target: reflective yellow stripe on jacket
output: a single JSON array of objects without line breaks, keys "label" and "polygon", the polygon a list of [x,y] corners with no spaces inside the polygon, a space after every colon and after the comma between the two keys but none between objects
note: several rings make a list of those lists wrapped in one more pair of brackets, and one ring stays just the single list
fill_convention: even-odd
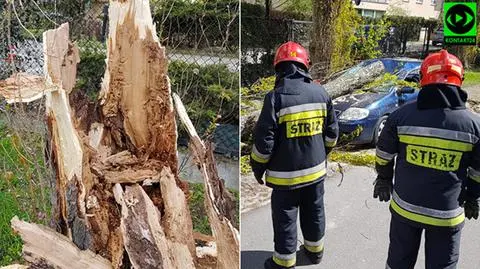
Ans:
[{"label": "reflective yellow stripe on jacket", "polygon": [[337,138],[331,138],[327,136],[325,136],[325,145],[326,147],[330,147],[331,148],[336,146],[337,142]]},{"label": "reflective yellow stripe on jacket", "polygon": [[256,161],[260,163],[268,163],[269,160],[271,155],[267,154],[263,154],[259,152],[255,145],[253,145],[251,154],[251,158]]},{"label": "reflective yellow stripe on jacket", "polygon": [[447,211],[432,209],[424,207],[411,204],[401,199],[395,191],[393,195],[390,206],[396,213],[405,218],[416,222],[434,226],[449,227],[453,227],[464,222],[465,218],[463,208],[460,207],[456,209]]},{"label": "reflective yellow stripe on jacket", "polygon": [[418,166],[449,172],[458,171],[463,154],[463,152],[472,152],[474,144],[479,140],[475,135],[465,132],[435,128],[414,126],[399,126],[397,129],[399,140],[401,142],[407,144],[406,151],[406,161],[411,164]]},{"label": "reflective yellow stripe on jacket", "polygon": [[325,175],[326,173],[326,162],[319,163],[320,164],[310,168],[300,170],[292,171],[278,171],[266,170],[266,181],[273,184],[283,186],[289,186],[307,183],[315,180]]},{"label": "reflective yellow stripe on jacket", "polygon": [[313,118],[320,117],[325,117],[327,113],[327,108],[326,103],[309,103],[305,104],[299,105],[283,108],[276,114],[279,118],[279,124],[289,121],[293,121],[297,120]]},{"label": "reflective yellow stripe on jacket", "polygon": [[478,141],[477,137],[469,133],[458,131],[435,128],[414,126],[398,126],[397,130],[400,142],[416,145],[439,148],[449,150],[453,150],[465,152],[472,151],[474,144]]},{"label": "reflective yellow stripe on jacket", "polygon": [[476,170],[471,167],[469,167],[468,170],[468,177],[472,180],[478,183],[480,183],[480,171]]}]

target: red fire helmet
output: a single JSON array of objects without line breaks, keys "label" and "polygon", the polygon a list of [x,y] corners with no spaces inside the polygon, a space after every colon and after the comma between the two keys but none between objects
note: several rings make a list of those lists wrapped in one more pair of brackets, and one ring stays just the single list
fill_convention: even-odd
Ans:
[{"label": "red fire helmet", "polygon": [[281,62],[290,61],[297,62],[302,64],[308,69],[310,66],[310,59],[308,51],[304,47],[297,43],[289,41],[281,45],[280,45],[276,52],[274,60],[274,67]]},{"label": "red fire helmet", "polygon": [[422,87],[426,85],[433,84],[445,84],[454,85],[460,87],[462,83],[464,76],[464,70],[463,65],[459,59],[454,55],[449,53],[445,50],[442,49],[441,51],[429,54],[424,60],[421,65],[420,71],[421,75],[421,79],[420,83]]}]

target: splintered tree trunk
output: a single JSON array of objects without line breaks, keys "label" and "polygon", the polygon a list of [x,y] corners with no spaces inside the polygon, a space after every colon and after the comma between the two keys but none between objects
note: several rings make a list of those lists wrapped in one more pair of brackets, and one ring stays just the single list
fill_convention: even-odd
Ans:
[{"label": "splintered tree trunk", "polygon": [[[55,218],[57,230],[74,243],[78,250],[87,250],[100,255],[111,263],[112,268],[195,268],[196,255],[191,218],[186,199],[187,184],[181,182],[177,175],[176,138],[176,126],[164,47],[160,45],[152,20],[148,1],[142,0],[110,1],[109,14],[110,21],[107,45],[107,65],[98,103],[90,103],[80,94],[71,94],[75,81],[76,65],[79,60],[77,47],[68,41],[68,24],[44,33],[45,69],[46,84],[53,89],[47,93],[47,113],[52,160],[56,169],[56,197]],[[51,265],[65,268],[53,261],[47,261]]]},{"label": "splintered tree trunk", "polygon": [[217,246],[218,251],[217,264],[217,268],[239,268],[239,234],[232,224],[233,218],[231,214],[235,205],[234,200],[219,178],[215,163],[213,156],[213,151],[210,145],[206,146],[199,137],[193,125],[188,116],[179,96],[174,94],[175,105],[179,117],[191,139],[190,148],[197,164],[204,179],[205,193],[205,205],[208,217]]},{"label": "splintered tree trunk", "polygon": [[191,148],[205,180],[205,205],[215,241],[198,248],[198,258],[193,235],[192,222],[185,194],[189,186],[178,178],[176,150],[177,133],[164,47],[160,45],[152,20],[148,0],[111,0],[109,11],[110,21],[105,74],[99,99],[93,103],[78,91],[73,91],[79,54],[77,46],[69,41],[69,24],[62,24],[59,28],[45,32],[43,36],[45,62],[44,69],[45,76],[46,116],[49,133],[49,157],[56,172],[53,215],[55,231],[41,226],[20,221],[16,217],[12,219],[12,227],[24,240],[23,257],[34,268],[97,269],[106,268],[167,269],[214,268],[239,268],[239,235],[233,224],[236,203],[218,176],[211,146],[201,141],[191,123],[179,98],[175,97],[180,119],[185,124],[192,139]]}]

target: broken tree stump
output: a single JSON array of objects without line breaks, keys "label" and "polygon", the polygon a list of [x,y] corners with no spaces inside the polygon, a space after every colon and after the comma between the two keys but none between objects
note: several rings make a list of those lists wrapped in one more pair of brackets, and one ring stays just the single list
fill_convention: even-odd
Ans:
[{"label": "broken tree stump", "polygon": [[[188,131],[194,140],[193,149],[205,180],[206,199],[205,204],[214,236],[203,246],[196,248],[187,197],[188,185],[178,178],[176,148],[177,132],[164,47],[160,45],[152,20],[148,0],[111,0],[109,11],[110,24],[107,45],[107,64],[98,102],[86,101],[86,96],[74,90],[79,53],[76,45],[69,40],[69,26],[65,23],[56,29],[45,32],[43,38],[45,61],[44,67],[46,95],[46,117],[49,133],[48,156],[56,172],[53,213],[55,231],[14,219],[11,224],[24,240],[23,252],[26,261],[39,268],[134,268],[138,269],[203,268],[239,268],[239,235],[233,224],[235,207],[234,199],[218,176],[211,148],[200,140],[194,129]],[[180,101],[176,101],[180,118],[189,128],[193,128]]]},{"label": "broken tree stump", "polygon": [[230,194],[218,176],[212,150],[210,146],[206,147],[202,140],[199,137],[193,125],[179,96],[175,94],[173,94],[178,117],[184,126],[190,138],[190,148],[197,164],[204,179],[205,193],[205,205],[214,238],[215,238],[217,249],[217,268],[239,268],[239,234],[232,224],[229,213],[234,206],[234,202]]},{"label": "broken tree stump", "polygon": [[[55,89],[47,94],[47,116],[50,133],[51,159],[57,172],[55,216],[57,231],[67,236],[79,249],[88,249],[110,261],[113,268],[194,268],[197,261],[191,217],[184,192],[188,191],[188,185],[179,180],[177,173],[176,139],[177,133],[169,80],[167,74],[167,60],[165,56],[165,48],[160,45],[151,17],[148,1],[139,0],[117,1],[111,0],[109,11],[109,37],[107,41],[107,64],[98,103],[93,105],[77,106],[86,103],[81,94],[72,94],[79,50],[68,40],[68,23],[44,34],[46,61],[45,68],[46,84]],[[94,111],[84,111],[98,106]],[[76,104],[73,109],[69,103]]]}]

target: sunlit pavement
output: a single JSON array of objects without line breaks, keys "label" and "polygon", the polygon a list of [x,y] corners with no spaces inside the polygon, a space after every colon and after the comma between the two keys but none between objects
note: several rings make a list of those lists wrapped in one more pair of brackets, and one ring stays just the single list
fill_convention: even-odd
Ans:
[{"label": "sunlit pavement", "polygon": [[[340,179],[338,175],[327,179],[325,201],[326,206],[327,226],[325,241],[325,253],[321,265],[301,265],[306,263],[306,259],[301,252],[297,254],[297,268],[359,269],[384,269],[388,244],[388,230],[390,215],[387,203],[381,203],[372,198],[373,183],[375,176],[373,169],[362,167],[354,167],[346,171],[342,185],[338,187]],[[263,269],[263,261],[270,256],[273,249],[273,237],[270,206],[268,205],[241,215],[241,225],[242,269]],[[476,221],[468,221],[463,231],[459,269],[480,269],[480,220]],[[416,269],[424,269],[424,255],[422,242],[417,263]],[[302,239],[299,233],[299,246]]]}]

